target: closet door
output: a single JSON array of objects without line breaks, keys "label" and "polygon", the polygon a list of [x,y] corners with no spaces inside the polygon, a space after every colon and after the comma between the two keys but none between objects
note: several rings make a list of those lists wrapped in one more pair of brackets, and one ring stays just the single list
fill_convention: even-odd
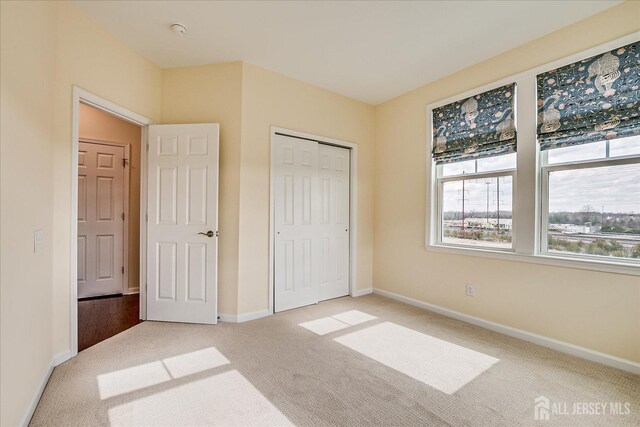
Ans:
[{"label": "closet door", "polygon": [[320,200],[319,234],[318,239],[320,263],[319,300],[323,300],[349,295],[349,265],[350,243],[349,239],[350,197],[350,150],[343,148],[319,144],[319,188],[317,194]]},{"label": "closet door", "polygon": [[274,223],[275,227],[274,242],[274,279],[275,308],[276,312],[313,304],[318,302],[318,288],[319,278],[317,248],[319,232],[318,226],[319,200],[317,196],[318,182],[318,146],[316,142],[276,135],[273,141],[273,152],[272,169],[274,188]]}]

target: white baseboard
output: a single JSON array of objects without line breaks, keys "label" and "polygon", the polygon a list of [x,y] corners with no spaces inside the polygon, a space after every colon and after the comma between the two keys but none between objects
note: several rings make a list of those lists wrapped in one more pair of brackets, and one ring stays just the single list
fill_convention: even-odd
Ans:
[{"label": "white baseboard", "polygon": [[373,289],[373,293],[446,316],[485,328],[506,335],[536,344],[558,351],[599,363],[626,371],[631,373],[640,375],[640,363],[614,356],[547,337],[468,315],[452,310],[380,289]]},{"label": "white baseboard", "polygon": [[54,356],[42,377],[36,392],[32,398],[26,411],[20,423],[20,426],[27,427],[30,422],[33,415],[42,395],[51,375],[53,371],[54,367],[70,359],[72,354],[70,350],[68,350]]},{"label": "white baseboard", "polygon": [[269,315],[269,312],[266,308],[265,310],[261,310],[253,312],[236,315],[219,314],[219,320],[223,322],[234,323],[241,323],[265,317]]},{"label": "white baseboard", "polygon": [[42,377],[34,395],[31,400],[23,417],[19,425],[23,427],[27,427],[29,424],[33,415],[42,395],[52,373],[54,368],[54,364],[52,359],[49,365],[46,369]]},{"label": "white baseboard", "polygon": [[373,289],[371,288],[364,288],[366,289],[353,290],[352,293],[352,297],[358,297],[366,295],[373,293]]},{"label": "white baseboard", "polygon": [[138,287],[131,287],[133,288],[128,288],[124,295],[128,295],[137,294],[140,292],[140,288]]},{"label": "white baseboard", "polygon": [[53,366],[57,366],[65,362],[71,358],[72,354],[71,350],[67,350],[67,351],[62,352],[54,356],[53,361]]}]

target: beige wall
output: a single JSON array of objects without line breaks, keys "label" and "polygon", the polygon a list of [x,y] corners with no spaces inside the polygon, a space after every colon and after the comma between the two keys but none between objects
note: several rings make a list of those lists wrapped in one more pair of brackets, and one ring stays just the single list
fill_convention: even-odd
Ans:
[{"label": "beige wall", "polygon": [[[133,51],[104,30],[72,5],[66,2],[58,2],[55,37],[56,45],[55,56],[53,117],[54,121],[53,150],[54,215],[53,302],[53,354],[67,351],[70,346],[69,314],[70,310],[70,241],[71,193],[72,87],[75,85],[155,121],[159,121],[161,105],[161,70],[149,61]],[[26,21],[24,26],[32,26]]]},{"label": "beige wall", "polygon": [[[51,363],[52,331],[51,327],[52,267],[52,203],[51,122],[53,42],[50,36],[54,31],[55,9],[52,4],[40,5],[24,2],[0,2],[1,52],[0,64],[1,88],[0,125],[1,157],[1,200],[0,333],[2,340],[0,347],[0,426],[17,425],[21,420],[30,401]],[[45,245],[39,253],[33,253],[33,232],[38,229],[44,231]]]},{"label": "beige wall", "polygon": [[238,297],[237,287],[238,275],[238,238],[239,204],[240,150],[240,133],[242,90],[242,63],[234,63],[162,70],[162,122],[178,124],[187,123],[220,123],[219,214],[218,300],[218,313],[237,315]]},{"label": "beige wall", "polygon": [[266,309],[268,304],[269,194],[270,144],[270,129],[271,125],[348,141],[358,145],[358,235],[357,282],[353,289],[371,288],[372,282],[373,242],[373,175],[374,111],[373,107],[267,70],[245,63],[243,69],[240,207],[239,259],[238,263],[239,313],[249,313]]},{"label": "beige wall", "polygon": [[[640,289],[638,277],[481,258],[427,252],[424,248],[425,224],[425,205],[428,195],[425,183],[425,164],[428,154],[426,147],[426,105],[549,62],[640,30],[640,2],[626,2],[600,14],[425,86],[376,107],[376,139],[374,283],[375,287],[468,314],[634,361],[640,362]],[[467,281],[479,285],[476,298],[466,298],[464,288]]]},{"label": "beige wall", "polygon": [[372,283],[373,173],[373,107],[324,90],[245,63],[224,64],[163,70],[163,94],[162,123],[177,123],[217,122],[221,124],[219,251],[219,313],[231,315],[248,313],[268,309],[269,173],[270,151],[270,129],[273,125],[345,140],[358,144],[359,152],[359,196],[358,283],[355,289],[370,288]]},{"label": "beige wall", "polygon": [[128,292],[135,292],[139,291],[140,255],[140,192],[141,138],[142,131],[141,127],[116,117],[98,109],[82,103],[79,110],[79,133],[80,139],[86,138],[90,140],[114,143],[124,146],[130,145],[129,164],[129,202],[128,225]]},{"label": "beige wall", "polygon": [[[220,225],[220,313],[243,314],[268,308],[269,132],[272,125],[342,139],[358,144],[358,249],[356,290],[376,287],[631,360],[640,361],[640,288],[635,277],[477,258],[430,253],[424,251],[426,131],[425,106],[430,103],[639,30],[640,3],[627,2],[594,17],[421,88],[375,108],[248,64],[238,63],[162,70],[114,38],[67,2],[2,2],[1,176],[2,180],[1,259],[1,425],[14,425],[21,419],[54,355],[70,350],[70,261],[72,86],[76,85],[153,120],[165,123],[220,122],[221,126]],[[46,241],[42,252],[33,254],[33,230],[43,229]],[[478,295],[473,299],[464,297],[464,282],[478,283]],[[28,311],[18,301],[29,301]]]},{"label": "beige wall", "polygon": [[[70,349],[70,262],[72,87],[76,85],[147,117],[160,120],[161,70],[117,40],[67,2],[2,1],[2,56],[1,60],[2,96],[1,126],[2,154],[2,192],[1,353],[1,425],[17,425],[25,414],[54,356]],[[45,243],[42,252],[33,253],[33,232],[37,229],[44,230]]]}]

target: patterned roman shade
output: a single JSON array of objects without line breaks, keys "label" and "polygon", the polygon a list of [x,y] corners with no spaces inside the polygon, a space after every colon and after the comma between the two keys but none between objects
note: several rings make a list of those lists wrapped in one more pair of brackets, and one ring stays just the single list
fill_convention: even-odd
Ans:
[{"label": "patterned roman shade", "polygon": [[438,108],[433,110],[433,146],[432,155],[437,164],[441,164],[480,158],[515,152],[516,148],[516,127],[514,118],[515,104],[515,82]]},{"label": "patterned roman shade", "polygon": [[537,132],[540,148],[544,150],[636,135],[640,134],[640,41],[542,74],[537,76],[538,116]]}]

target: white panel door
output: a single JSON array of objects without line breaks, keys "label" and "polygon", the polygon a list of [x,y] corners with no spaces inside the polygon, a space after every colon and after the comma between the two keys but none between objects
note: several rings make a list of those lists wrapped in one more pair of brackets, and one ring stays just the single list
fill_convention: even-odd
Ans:
[{"label": "white panel door", "polygon": [[148,166],[148,224],[147,267],[147,319],[152,320],[213,324],[217,322],[217,245],[219,126],[215,124],[190,124],[186,125],[153,125],[149,127]]},{"label": "white panel door", "polygon": [[320,268],[319,291],[319,299],[323,300],[349,295],[349,261],[350,257],[349,226],[350,212],[349,208],[350,196],[350,150],[343,148],[319,144],[319,183],[318,196],[320,200],[319,235],[319,258]]},{"label": "white panel door", "polygon": [[80,142],[78,156],[78,234],[77,251],[78,257],[77,268],[78,298],[123,293],[124,255],[123,249],[124,229],[124,147]]},{"label": "white panel door", "polygon": [[273,141],[273,165],[275,245],[274,252],[274,267],[275,311],[281,311],[316,303],[318,299],[318,280],[319,276],[317,250],[319,200],[317,196],[317,184],[318,146],[316,142],[276,135]]}]

